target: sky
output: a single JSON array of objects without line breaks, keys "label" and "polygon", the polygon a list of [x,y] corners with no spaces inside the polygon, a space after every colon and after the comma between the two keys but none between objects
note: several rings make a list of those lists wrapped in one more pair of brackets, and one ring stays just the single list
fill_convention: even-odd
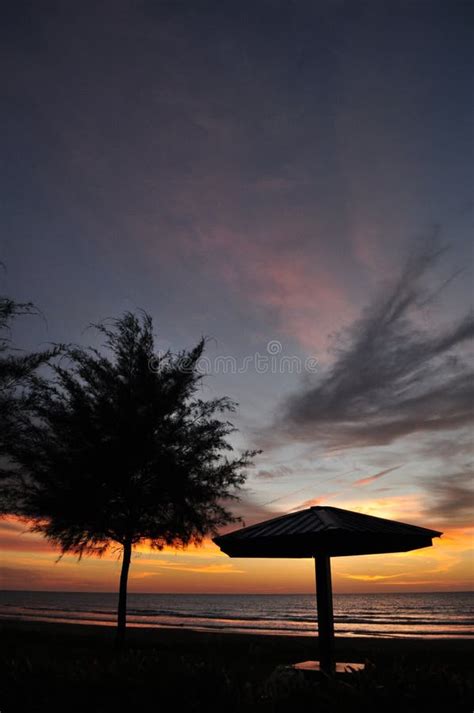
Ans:
[{"label": "sky", "polygon": [[[41,314],[19,320],[12,336],[19,349],[41,349],[51,342],[102,343],[90,324],[143,308],[153,316],[158,349],[188,349],[207,336],[203,397],[227,395],[239,402],[234,449],[261,448],[235,511],[249,524],[316,504],[332,505],[441,530],[445,534],[429,549],[400,554],[339,558],[333,562],[334,591],[443,591],[472,587],[472,430],[473,19],[471,2],[426,0],[363,2],[351,0],[229,2],[121,0],[76,3],[45,1],[7,3],[0,26],[3,109],[0,119],[1,169],[0,292],[21,301],[33,301]],[[312,592],[315,574],[309,560],[230,560],[208,540],[199,550],[152,552],[145,542],[135,553],[130,575],[131,592]],[[0,521],[4,588],[115,591],[120,568],[118,551],[99,559],[64,557],[18,521]]]}]

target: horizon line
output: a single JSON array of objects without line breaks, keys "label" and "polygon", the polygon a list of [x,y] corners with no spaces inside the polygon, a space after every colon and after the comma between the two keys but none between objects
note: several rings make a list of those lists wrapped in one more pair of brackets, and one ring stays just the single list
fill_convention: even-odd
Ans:
[{"label": "horizon line", "polygon": [[[129,594],[174,596],[172,595],[207,596],[315,596],[315,592],[206,592],[181,592],[177,591],[169,592],[141,592],[129,591]],[[367,591],[343,592],[333,592],[333,594],[342,596],[363,595],[373,595],[375,596],[397,594],[452,594],[456,593],[469,594],[474,594],[474,589],[463,589],[461,590],[433,590],[411,591],[385,591],[381,592]],[[118,596],[118,591],[76,590],[59,590],[53,589],[49,590],[39,589],[0,589],[0,594],[8,592],[35,593],[81,594],[110,594]]]}]

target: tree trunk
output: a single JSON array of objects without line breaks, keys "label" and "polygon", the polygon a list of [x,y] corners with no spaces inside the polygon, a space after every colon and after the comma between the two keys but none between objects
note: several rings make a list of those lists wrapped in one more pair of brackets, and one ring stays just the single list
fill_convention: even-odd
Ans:
[{"label": "tree trunk", "polygon": [[116,645],[116,649],[121,649],[123,646],[125,638],[127,605],[127,590],[128,576],[131,558],[132,546],[131,541],[125,541],[123,547],[123,555],[119,589],[118,615],[117,620]]}]

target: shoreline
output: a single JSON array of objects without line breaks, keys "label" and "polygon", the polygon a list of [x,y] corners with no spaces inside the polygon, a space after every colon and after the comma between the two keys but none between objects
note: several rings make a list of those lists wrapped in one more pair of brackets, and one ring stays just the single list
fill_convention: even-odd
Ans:
[{"label": "shoreline", "polygon": [[[317,632],[310,633],[306,631],[284,630],[246,629],[230,626],[212,627],[160,623],[148,624],[129,622],[126,630],[151,631],[173,630],[182,631],[191,631],[204,634],[214,634],[265,637],[309,639],[314,640],[318,636]],[[349,641],[370,639],[376,641],[394,640],[399,641],[458,641],[471,642],[474,651],[474,631],[464,635],[446,634],[381,634],[368,633],[338,634],[336,630],[335,635],[336,639]],[[79,627],[90,627],[94,629],[114,629],[117,621],[92,620],[75,618],[56,617],[20,616],[0,614],[0,628],[3,623],[19,624],[27,626],[31,624],[38,624]]]},{"label": "shoreline", "polygon": [[[240,632],[221,629],[216,631],[202,630],[197,628],[166,626],[146,626],[136,625],[127,627],[127,640],[136,646],[146,646],[179,640],[223,640],[260,643],[263,649],[277,643],[282,649],[295,648],[317,647],[318,636],[305,634],[263,634],[255,631]],[[408,653],[414,653],[422,651],[438,652],[468,652],[474,654],[474,639],[463,637],[445,637],[441,638],[409,637],[339,636],[335,635],[336,650],[357,649],[366,653],[371,650],[382,651],[388,653],[404,650]],[[6,633],[10,632],[61,635],[76,638],[88,637],[98,640],[108,641],[114,637],[116,625],[110,624],[106,625],[77,622],[26,620],[10,618],[0,619],[0,632]]]}]

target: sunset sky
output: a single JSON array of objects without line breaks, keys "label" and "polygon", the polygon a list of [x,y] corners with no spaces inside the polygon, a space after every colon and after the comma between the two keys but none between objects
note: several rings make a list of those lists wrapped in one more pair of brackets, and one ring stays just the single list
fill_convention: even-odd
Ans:
[{"label": "sunset sky", "polygon": [[[332,505],[444,531],[432,548],[409,553],[335,559],[333,565],[335,592],[466,590],[472,586],[472,380],[473,66],[472,2],[424,0],[366,2],[337,0],[236,2],[121,0],[70,2],[9,3],[0,23],[4,109],[1,116],[2,200],[0,243],[0,293],[37,304],[42,316],[21,318],[12,336],[17,347],[38,349],[53,341],[101,345],[90,324],[142,307],[153,315],[158,349],[192,348],[203,334],[207,339],[203,397],[227,395],[239,402],[234,448],[261,448],[236,510],[248,524],[316,504]],[[130,592],[310,592],[315,588],[312,561],[228,559],[209,541],[201,549],[155,552],[145,544],[133,555]],[[120,571],[118,552],[96,559],[57,558],[59,553],[17,521],[0,520],[2,588],[115,591]]]}]

